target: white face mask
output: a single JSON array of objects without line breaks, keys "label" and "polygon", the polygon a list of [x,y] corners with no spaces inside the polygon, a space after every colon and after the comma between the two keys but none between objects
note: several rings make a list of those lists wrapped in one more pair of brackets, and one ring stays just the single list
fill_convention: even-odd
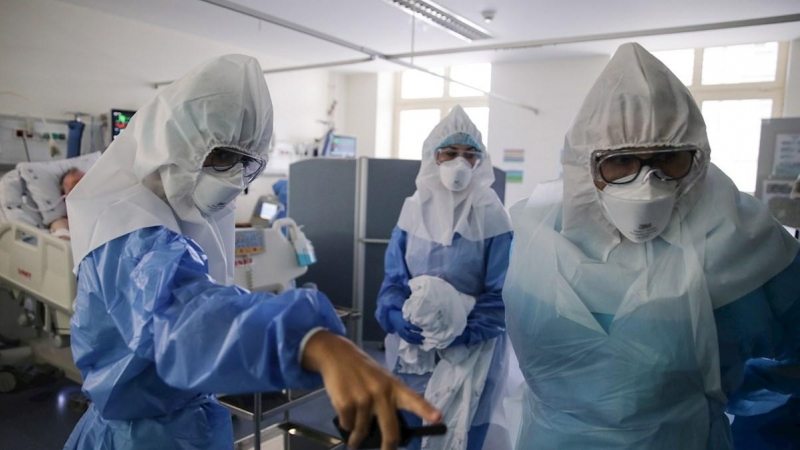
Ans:
[{"label": "white face mask", "polygon": [[245,188],[241,164],[237,164],[234,168],[224,172],[218,172],[211,168],[204,168],[200,174],[195,188],[192,197],[196,205],[204,214],[209,215],[222,209],[234,200]]},{"label": "white face mask", "polygon": [[669,223],[676,199],[677,181],[664,181],[655,176],[654,171],[643,168],[634,181],[625,185],[618,185],[608,184],[599,194],[600,202],[607,219],[628,239],[637,243],[646,242],[660,235]]},{"label": "white face mask", "polygon": [[459,157],[453,160],[441,163],[439,166],[440,177],[443,184],[446,188],[452,191],[457,192],[461,191],[468,187],[473,175],[473,168],[464,158]]}]

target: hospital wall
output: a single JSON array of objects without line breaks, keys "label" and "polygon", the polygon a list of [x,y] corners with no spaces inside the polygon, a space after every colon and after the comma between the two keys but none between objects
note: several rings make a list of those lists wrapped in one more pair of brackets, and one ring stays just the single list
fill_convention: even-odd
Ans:
[{"label": "hospital wall", "polygon": [[[523,170],[523,183],[508,183],[506,193],[506,205],[510,206],[529,195],[537,183],[560,177],[560,158],[565,134],[588,91],[609,60],[610,55],[574,59],[548,60],[526,63],[495,63],[492,67],[492,92],[540,108],[538,116],[520,108],[495,99],[490,100],[489,147],[495,165],[505,170]],[[791,42],[788,71],[786,81],[783,117],[800,117],[800,39]],[[503,163],[503,149],[525,149],[525,163]]]},{"label": "hospital wall", "polygon": [[386,158],[391,157],[394,104],[394,86],[395,72],[382,72],[380,73],[364,73],[350,74],[346,76],[346,94],[347,110],[344,127],[340,127],[340,131],[344,134],[356,137],[357,141],[357,151],[359,156]]},{"label": "hospital wall", "polygon": [[[0,54],[4,63],[0,65],[0,114],[43,116],[47,118],[71,119],[67,112],[78,111],[95,115],[106,113],[112,108],[137,109],[159,92],[152,86],[154,82],[171,80],[216,56],[233,53],[244,53],[257,57],[264,67],[296,66],[298,62],[252,52],[197,35],[192,35],[104,13],[91,9],[51,0],[2,0],[2,12],[0,16],[0,40],[3,44]],[[275,108],[275,130],[277,138],[298,143],[322,136],[326,127],[316,121],[325,119],[330,102],[338,95],[341,99],[335,115],[339,124],[343,125],[346,106],[344,77],[326,69],[268,75],[267,79]]]},{"label": "hospital wall", "polygon": [[[522,183],[508,183],[506,189],[506,205],[510,206],[529,195],[536,184],[560,176],[560,157],[566,131],[591,86],[609,60],[609,56],[603,56],[518,63],[499,63],[492,66],[492,92],[538,108],[538,114],[495,99],[490,99],[489,134],[489,150],[492,156],[494,165],[505,170],[522,170]],[[504,163],[503,158],[504,149],[524,149],[524,163]]]},{"label": "hospital wall", "polygon": [[332,118],[337,127],[344,127],[347,105],[344,87],[347,79],[336,73],[324,70],[305,71],[270,74],[265,77],[269,87],[274,109],[274,135],[276,141],[287,141],[295,144],[304,143],[323,136],[328,128],[321,122],[328,119],[327,112],[333,100],[338,101]]}]

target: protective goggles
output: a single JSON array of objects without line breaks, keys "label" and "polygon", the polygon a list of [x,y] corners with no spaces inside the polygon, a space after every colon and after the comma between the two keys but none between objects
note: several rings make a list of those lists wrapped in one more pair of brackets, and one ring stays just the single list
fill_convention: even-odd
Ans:
[{"label": "protective goggles", "polygon": [[644,167],[655,170],[655,175],[664,180],[678,180],[688,176],[696,160],[697,148],[673,148],[650,150],[605,150],[592,152],[592,174],[595,181],[603,182],[608,184],[621,185],[628,184],[637,178]]},{"label": "protective goggles", "polygon": [[483,158],[482,153],[473,149],[469,150],[463,150],[450,147],[443,147],[436,150],[435,155],[437,164],[441,164],[450,161],[454,160],[459,157],[463,157],[473,168],[479,165]]},{"label": "protective goggles", "polygon": [[205,160],[204,167],[211,167],[218,172],[224,172],[232,169],[238,164],[242,164],[242,172],[245,183],[249,184],[261,173],[266,165],[266,161],[247,155],[240,151],[232,148],[224,147],[219,147],[212,150],[212,151]]}]

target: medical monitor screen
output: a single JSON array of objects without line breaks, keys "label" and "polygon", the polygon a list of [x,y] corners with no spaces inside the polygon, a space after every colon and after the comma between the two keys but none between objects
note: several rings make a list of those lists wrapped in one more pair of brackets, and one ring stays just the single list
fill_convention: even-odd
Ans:
[{"label": "medical monitor screen", "polygon": [[271,203],[265,202],[261,204],[260,214],[259,212],[260,218],[267,220],[272,221],[277,214],[279,209],[277,205]]},{"label": "medical monitor screen", "polygon": [[114,139],[122,132],[126,129],[131,119],[135,113],[135,111],[113,109],[111,112],[111,136],[112,140]]},{"label": "medical monitor screen", "polygon": [[333,157],[356,158],[356,137],[333,135],[329,156]]}]

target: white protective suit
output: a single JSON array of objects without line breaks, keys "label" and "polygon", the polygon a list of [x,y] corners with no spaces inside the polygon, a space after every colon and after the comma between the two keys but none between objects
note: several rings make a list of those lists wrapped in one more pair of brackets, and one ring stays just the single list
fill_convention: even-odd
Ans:
[{"label": "white protective suit", "polygon": [[511,225],[502,203],[490,185],[495,181],[490,155],[485,151],[480,165],[474,169],[470,186],[464,190],[455,193],[444,186],[440,178],[439,167],[436,163],[435,152],[446,139],[456,133],[465,133],[476,138],[477,142],[481,140],[481,134],[460,106],[455,106],[447,117],[436,126],[423,144],[423,153],[420,171],[416,179],[417,190],[413,196],[406,199],[398,221],[398,226],[409,234],[429,242],[433,242],[444,245],[450,245],[456,232],[472,242],[481,241],[511,231]]},{"label": "white protective suit", "polygon": [[423,275],[409,281],[411,295],[403,305],[402,310],[404,319],[421,328],[424,341],[422,345],[414,345],[402,340],[399,346],[399,372],[420,375],[433,372],[436,365],[435,358],[437,349],[446,349],[466,328],[468,316],[475,304],[475,298],[458,292],[454,287],[440,278]]},{"label": "white protective suit", "polygon": [[[241,55],[226,55],[200,67],[171,85],[135,114],[128,127],[115,141],[69,195],[67,203],[76,272],[81,260],[91,251],[114,239],[136,230],[152,226],[163,226],[191,238],[201,247],[208,257],[210,275],[220,284],[231,284],[233,280],[234,236],[234,203],[210,216],[203,215],[193,202],[192,196],[205,155],[197,152],[197,148],[213,149],[218,146],[232,147],[261,160],[266,160],[268,143],[272,133],[273,110],[267,86],[257,59]],[[203,111],[211,103],[215,114],[207,114]],[[234,90],[219,91],[220,86],[235,86]],[[230,80],[244,72],[246,79]],[[205,130],[216,130],[211,135]]]},{"label": "white protective suit", "polygon": [[[320,388],[321,375],[302,369],[303,342],[316,330],[324,328],[343,336],[344,328],[328,298],[316,290],[295,289],[276,295],[263,292],[252,292],[230,285],[234,254],[233,205],[222,206],[245,182],[244,169],[249,166],[248,181],[255,177],[265,161],[272,123],[272,110],[265,79],[256,59],[231,54],[210,61],[164,89],[134,116],[128,130],[118,137],[67,198],[77,272],[77,292],[71,324],[71,351],[84,380],[83,391],[92,402],[63,448],[67,450],[234,450],[233,429],[230,412],[218,403],[213,392],[237,394]],[[208,161],[217,164],[201,169],[208,157],[218,147],[232,148],[251,156],[225,166],[218,156]],[[200,213],[197,205],[213,206],[219,209],[208,217]],[[198,186],[212,187],[198,197]]]},{"label": "white protective suit", "polygon": [[[448,283],[440,278],[424,275],[410,280],[409,285],[413,293],[403,306],[403,315],[406,320],[420,327],[425,340],[421,346],[412,345],[404,341],[400,343],[400,372],[423,374],[433,372],[425,392],[425,397],[435,407],[443,412],[442,423],[448,425],[448,432],[446,436],[425,438],[422,442],[422,449],[445,449],[452,450],[465,449],[468,433],[483,393],[493,356],[495,340],[485,341],[471,347],[450,345],[466,328],[468,315],[475,305],[475,298],[460,293]],[[436,355],[442,360],[436,364]]]},{"label": "white protective suit", "polygon": [[[409,369],[407,364],[402,370],[427,373],[423,375],[401,373],[398,361],[398,351],[402,340],[389,320],[390,313],[407,310],[404,305],[412,295],[410,280],[425,275],[442,279],[463,298],[470,297],[467,302],[475,305],[468,314],[467,324],[456,346],[477,347],[487,342],[493,342],[491,367],[471,425],[468,450],[488,449],[499,450],[507,447],[500,441],[508,439],[502,408],[508,370],[508,359],[502,291],[508,262],[511,239],[511,223],[501,201],[491,187],[494,177],[491,159],[481,143],[481,134],[461,107],[456,106],[432,131],[424,143],[420,170],[416,180],[417,192],[406,200],[386,253],[384,281],[378,298],[376,316],[383,329],[387,331],[386,348],[387,363],[404,382],[420,393],[427,393],[431,367],[429,359],[419,370]],[[472,171],[470,184],[463,190],[455,192],[445,187],[440,176],[440,166],[436,164],[436,149],[455,140],[472,146],[483,153],[482,161]],[[410,448],[419,449],[417,441]],[[480,144],[476,147],[468,142]]]},{"label": "white protective suit", "polygon": [[[758,201],[740,193],[721,171],[709,163],[710,149],[701,113],[685,86],[659,61],[636,43],[621,46],[592,88],[567,134],[563,157],[564,179],[537,186],[530,198],[512,207],[515,240],[504,294],[508,331],[527,385],[517,449],[673,449],[698,450],[731,448],[728,418],[724,414],[726,399],[720,382],[720,360],[714,311],[754,290],[789,265],[796,253],[797,241],[793,242]],[[622,237],[603,212],[589,166],[593,151],[632,148],[669,148],[689,145],[698,148],[693,173],[681,180],[677,198],[667,230],[651,241],[637,244]]]}]

